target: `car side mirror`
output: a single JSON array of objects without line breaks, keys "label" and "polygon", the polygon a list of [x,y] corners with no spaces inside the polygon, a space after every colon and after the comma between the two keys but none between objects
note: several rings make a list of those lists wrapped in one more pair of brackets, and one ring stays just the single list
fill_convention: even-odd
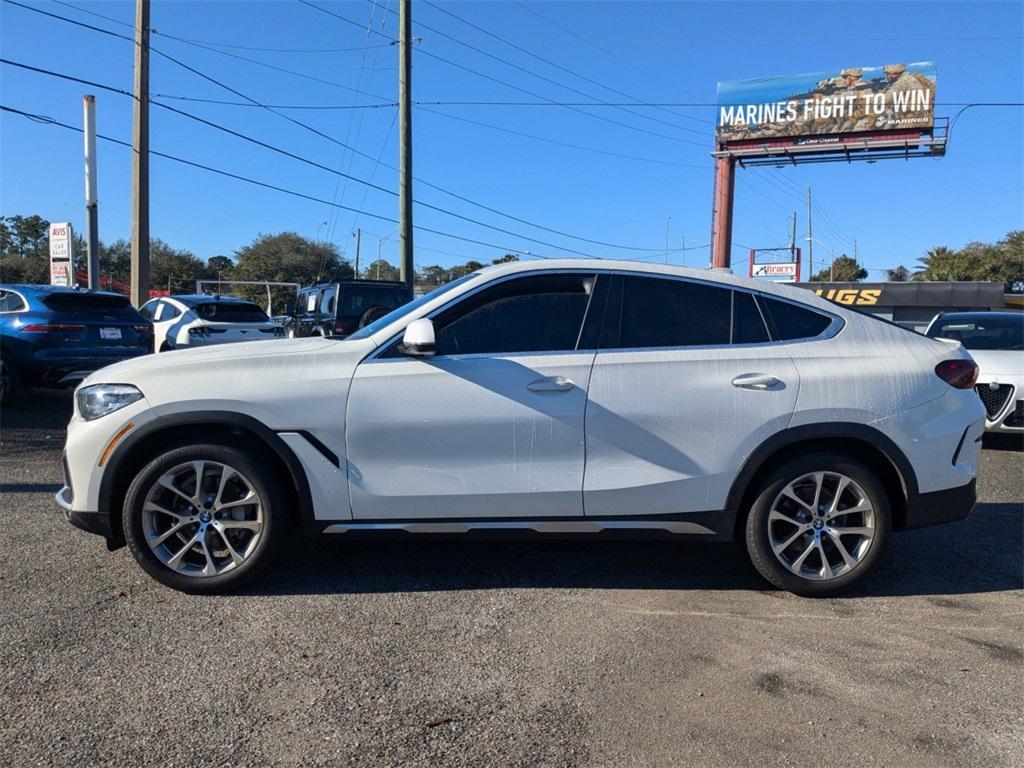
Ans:
[{"label": "car side mirror", "polygon": [[435,334],[433,323],[428,319],[423,318],[412,321],[406,328],[402,339],[397,348],[401,354],[412,357],[429,357],[435,354],[436,350]]}]

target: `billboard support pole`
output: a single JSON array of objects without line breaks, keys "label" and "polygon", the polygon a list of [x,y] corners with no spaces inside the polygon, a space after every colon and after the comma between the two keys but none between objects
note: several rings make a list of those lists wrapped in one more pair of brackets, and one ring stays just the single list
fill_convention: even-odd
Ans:
[{"label": "billboard support pole", "polygon": [[732,227],[736,161],[732,156],[720,156],[716,158],[712,219],[711,248],[711,267],[729,269],[731,264]]}]

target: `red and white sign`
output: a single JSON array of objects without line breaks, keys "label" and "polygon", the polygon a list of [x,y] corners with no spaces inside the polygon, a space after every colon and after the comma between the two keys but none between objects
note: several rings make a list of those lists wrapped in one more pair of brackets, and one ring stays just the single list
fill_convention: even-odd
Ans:
[{"label": "red and white sign", "polygon": [[74,255],[73,250],[73,234],[71,225],[65,222],[61,223],[54,222],[49,225],[49,240],[51,285],[70,287],[74,285],[75,280],[73,266]]},{"label": "red and white sign", "polygon": [[796,278],[798,274],[798,265],[795,261],[791,263],[769,263],[751,264],[751,277],[771,277],[773,278],[786,277]]}]

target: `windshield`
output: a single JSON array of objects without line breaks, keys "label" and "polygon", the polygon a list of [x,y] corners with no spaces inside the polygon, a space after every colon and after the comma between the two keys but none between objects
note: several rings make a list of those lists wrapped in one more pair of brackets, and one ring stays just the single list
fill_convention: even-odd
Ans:
[{"label": "windshield", "polygon": [[471,273],[443,285],[430,292],[419,297],[408,303],[401,306],[346,337],[349,340],[356,340],[366,338],[381,330],[404,316],[475,277],[477,273]]},{"label": "windshield", "polygon": [[938,337],[960,341],[966,350],[1024,350],[1024,314],[1018,316],[994,314],[990,316],[947,317],[939,319],[927,333],[932,337]]}]

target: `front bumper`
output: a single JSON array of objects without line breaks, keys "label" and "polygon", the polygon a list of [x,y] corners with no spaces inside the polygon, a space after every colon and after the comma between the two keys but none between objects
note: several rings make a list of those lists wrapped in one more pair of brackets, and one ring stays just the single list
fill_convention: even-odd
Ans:
[{"label": "front bumper", "polygon": [[972,479],[969,483],[956,487],[928,493],[917,494],[908,499],[907,505],[906,522],[903,530],[924,527],[962,520],[968,517],[976,502],[976,479]]}]

